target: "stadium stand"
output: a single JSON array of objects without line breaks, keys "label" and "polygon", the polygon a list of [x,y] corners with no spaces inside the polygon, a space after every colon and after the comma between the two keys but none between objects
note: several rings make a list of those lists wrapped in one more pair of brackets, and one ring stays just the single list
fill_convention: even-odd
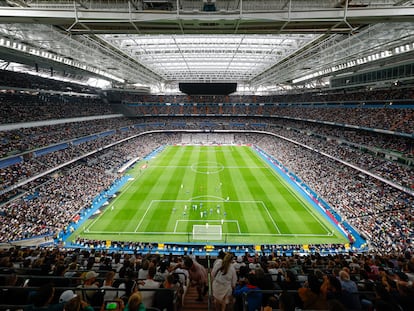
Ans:
[{"label": "stadium stand", "polygon": [[[321,256],[317,254],[305,256],[294,255],[290,257],[280,256],[272,253],[268,255],[247,253],[237,256],[233,255],[233,264],[236,268],[238,286],[244,286],[246,279],[263,292],[258,303],[264,307],[278,308],[281,295],[291,295],[293,303],[297,308],[305,308],[313,303],[309,300],[314,294],[319,297],[318,304],[322,304],[326,310],[333,304],[339,303],[346,306],[346,310],[366,310],[377,309],[384,303],[389,310],[398,309],[408,311],[413,298],[412,287],[414,268],[411,252],[384,255],[356,254]],[[62,299],[66,290],[73,290],[97,310],[103,302],[86,297],[112,291],[127,302],[130,295],[137,290],[131,285],[143,281],[138,278],[138,272],[146,261],[152,268],[159,272],[161,266],[166,266],[166,272],[164,277],[157,273],[157,278],[163,285],[164,289],[155,289],[156,297],[169,290],[173,295],[175,310],[188,310],[185,306],[181,306],[182,297],[188,280],[185,275],[177,272],[186,256],[168,254],[164,256],[157,254],[136,252],[132,254],[91,250],[45,248],[41,249],[21,248],[11,248],[1,251],[1,308],[7,307],[12,310],[24,307],[31,309],[39,304],[37,294],[51,286],[55,289],[48,303],[61,310],[63,306]],[[114,272],[112,287],[103,287],[104,280],[109,270]],[[212,266],[215,258],[205,257],[197,257],[198,262],[206,266]],[[251,300],[248,293],[240,297],[243,302]],[[82,286],[89,280],[94,283],[93,287]],[[18,300],[11,293],[21,293]],[[243,310],[236,303],[235,310]],[[82,291],[89,294],[82,295]]]},{"label": "stadium stand", "polygon": [[50,119],[58,119],[109,114],[113,113],[108,104],[103,103],[100,98],[87,96],[73,96],[65,94],[52,94],[35,92],[17,91],[10,93],[0,93],[0,99],[2,103],[0,108],[1,124],[15,123],[35,121],[42,121]]}]

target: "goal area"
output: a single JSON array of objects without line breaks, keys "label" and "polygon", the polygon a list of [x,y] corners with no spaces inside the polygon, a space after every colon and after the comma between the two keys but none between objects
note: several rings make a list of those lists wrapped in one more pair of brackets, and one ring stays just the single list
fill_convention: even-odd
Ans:
[{"label": "goal area", "polygon": [[222,226],[220,225],[212,225],[207,224],[203,225],[193,225],[193,232],[192,232],[194,241],[195,240],[221,240],[222,238]]}]

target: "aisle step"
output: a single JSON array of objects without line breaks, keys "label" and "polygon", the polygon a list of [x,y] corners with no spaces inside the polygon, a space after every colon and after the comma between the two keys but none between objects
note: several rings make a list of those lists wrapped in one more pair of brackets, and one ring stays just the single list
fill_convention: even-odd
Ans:
[{"label": "aisle step", "polygon": [[195,311],[208,310],[208,295],[204,296],[203,301],[201,302],[195,300],[198,298],[198,295],[196,287],[190,287],[187,291],[187,292],[184,299],[184,305],[182,309],[182,311],[190,311],[194,310]]}]

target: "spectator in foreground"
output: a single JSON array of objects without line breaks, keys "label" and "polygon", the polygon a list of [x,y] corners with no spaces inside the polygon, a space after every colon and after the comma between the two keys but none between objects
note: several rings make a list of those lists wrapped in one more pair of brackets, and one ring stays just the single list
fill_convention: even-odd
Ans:
[{"label": "spectator in foreground", "polygon": [[26,308],[27,311],[35,311],[39,310],[46,311],[59,311],[63,310],[63,305],[62,303],[54,304],[51,303],[54,297],[55,292],[55,288],[50,284],[46,284],[39,288],[34,294],[32,298],[32,300],[33,304]]},{"label": "spectator in foreground", "polygon": [[96,294],[97,296],[97,289],[99,289],[99,284],[96,280],[99,274],[92,270],[86,273],[83,280],[83,284],[78,286],[79,290],[77,291],[77,295],[81,297],[85,301],[92,304],[94,302],[95,296]]},{"label": "spectator in foreground", "polygon": [[244,310],[243,305],[243,294],[247,293],[247,299],[248,311],[254,311],[261,310],[262,304],[262,296],[261,289],[257,286],[257,282],[255,274],[250,273],[245,280],[239,283],[236,287],[233,293],[236,299],[235,308],[236,311],[240,311]]},{"label": "spectator in foreground", "polygon": [[107,271],[105,279],[104,284],[101,288],[101,289],[105,289],[104,294],[104,301],[107,301],[115,299],[118,295],[118,293],[113,286],[114,283],[115,273],[114,271]]},{"label": "spectator in foreground", "polygon": [[[66,302],[64,306],[64,311],[94,311],[94,308],[86,302],[85,301],[81,299],[81,297],[75,295],[72,293],[73,295],[71,299]],[[63,297],[63,299],[67,299],[67,297]],[[70,296],[72,294],[69,294],[66,296]]]},{"label": "spectator in foreground", "polygon": [[282,292],[279,296],[279,309],[282,311],[294,311],[296,307],[295,306],[295,297],[290,293],[286,292]]},{"label": "spectator in foreground", "polygon": [[217,311],[225,311],[227,306],[232,302],[232,293],[235,286],[237,282],[237,274],[235,269],[232,264],[232,260],[233,256],[229,253],[227,253],[218,265],[215,265],[212,271],[213,282],[212,285],[212,289]]},{"label": "spectator in foreground", "polygon": [[164,311],[171,311],[178,310],[181,305],[182,297],[182,287],[178,281],[178,277],[176,277],[172,274],[169,274],[164,282],[161,284],[160,289],[155,291],[154,302],[153,307],[157,308]]},{"label": "spectator in foreground", "polygon": [[189,272],[190,283],[192,286],[196,286],[197,291],[198,295],[197,301],[203,301],[203,296],[207,293],[208,289],[207,282],[207,273],[205,268],[200,264],[196,261],[190,258],[191,257],[186,257],[184,261],[184,266]]},{"label": "spectator in foreground", "polygon": [[148,270],[148,272],[147,279],[143,281],[139,281],[139,289],[144,291],[141,292],[142,300],[143,303],[146,308],[148,307],[152,307],[156,289],[160,288],[160,283],[154,280],[154,277],[156,273],[156,267],[154,266],[150,266]]},{"label": "spectator in foreground", "polygon": [[128,302],[124,310],[125,311],[145,311],[146,309],[143,303],[142,302],[142,296],[140,292],[135,292],[129,297]]},{"label": "spectator in foreground", "polygon": [[320,279],[315,275],[308,275],[308,282],[305,286],[298,289],[298,293],[301,300],[302,300],[304,309],[323,310],[328,309],[327,301],[325,295],[321,290],[321,287],[324,281]]}]

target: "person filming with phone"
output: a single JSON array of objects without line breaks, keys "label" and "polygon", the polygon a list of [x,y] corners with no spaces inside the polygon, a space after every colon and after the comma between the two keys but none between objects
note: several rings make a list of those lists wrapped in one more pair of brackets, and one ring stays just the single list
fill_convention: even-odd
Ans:
[{"label": "person filming with phone", "polygon": [[100,311],[122,311],[126,308],[125,307],[123,300],[119,298],[115,298],[115,299],[107,301],[104,301]]}]

